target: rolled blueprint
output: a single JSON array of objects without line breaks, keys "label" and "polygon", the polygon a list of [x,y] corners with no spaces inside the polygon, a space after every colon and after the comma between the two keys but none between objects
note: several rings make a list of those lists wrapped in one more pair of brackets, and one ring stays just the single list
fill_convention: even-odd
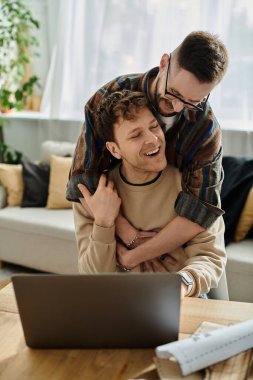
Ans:
[{"label": "rolled blueprint", "polygon": [[157,357],[163,359],[174,357],[179,363],[182,373],[184,376],[229,358],[241,352],[253,347],[253,319],[222,328],[206,333],[198,335],[193,335],[189,338],[163,345],[156,347],[156,353]]}]

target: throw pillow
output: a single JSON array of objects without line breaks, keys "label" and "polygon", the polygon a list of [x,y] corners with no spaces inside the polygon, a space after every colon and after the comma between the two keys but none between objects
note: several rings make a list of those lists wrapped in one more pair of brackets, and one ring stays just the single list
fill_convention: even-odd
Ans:
[{"label": "throw pillow", "polygon": [[70,168],[71,167],[72,159],[71,157],[64,157],[56,156],[52,155],[50,161],[50,172],[49,189],[49,193],[46,207],[50,209],[68,208],[72,208],[72,203],[66,200],[66,188],[68,180]]},{"label": "throw pillow", "polygon": [[235,241],[240,241],[244,239],[249,232],[253,225],[253,187],[252,187],[248,194],[245,204],[240,216],[237,226],[235,234]]},{"label": "throw pillow", "polygon": [[74,153],[76,144],[74,143],[67,142],[63,142],[47,140],[42,143],[41,148],[41,159],[44,163],[48,163],[49,164],[51,156],[52,155],[64,157],[72,157]]},{"label": "throw pillow", "polygon": [[10,206],[20,206],[22,201],[24,188],[22,173],[22,165],[0,164],[0,181],[2,185],[6,190],[7,194],[7,205]]},{"label": "throw pillow", "polygon": [[49,165],[43,164],[37,164],[29,161],[23,160],[22,163],[23,170],[24,192],[23,199],[20,207],[45,207],[47,203],[48,193],[49,179],[50,169]]}]

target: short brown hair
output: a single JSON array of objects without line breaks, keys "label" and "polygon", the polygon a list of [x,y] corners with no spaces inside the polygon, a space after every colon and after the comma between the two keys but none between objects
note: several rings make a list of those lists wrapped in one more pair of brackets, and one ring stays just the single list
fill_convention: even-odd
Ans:
[{"label": "short brown hair", "polygon": [[106,141],[114,141],[114,133],[113,128],[114,124],[118,122],[119,118],[121,117],[126,120],[134,120],[136,116],[140,109],[147,107],[147,101],[144,94],[140,92],[135,92],[127,90],[113,92],[107,96],[100,105],[97,111],[95,123],[96,127],[96,131],[99,137]]},{"label": "short brown hair", "polygon": [[199,81],[203,83],[209,83],[213,82],[218,83],[223,77],[227,69],[228,63],[228,53],[226,47],[219,39],[217,35],[214,35],[208,32],[200,31],[189,33],[180,45],[176,54],[179,67],[184,69],[194,74]]},{"label": "short brown hair", "polygon": [[98,160],[99,162],[98,167],[100,173],[113,167],[118,161],[117,159],[112,156],[105,146],[106,141],[115,141],[114,134],[114,125],[121,117],[125,120],[135,120],[136,116],[140,110],[148,106],[148,102],[143,92],[137,92],[126,90],[121,91],[117,91],[110,94],[102,101],[96,113],[95,122],[95,132],[98,140],[102,142],[103,145],[102,150],[102,156]]}]

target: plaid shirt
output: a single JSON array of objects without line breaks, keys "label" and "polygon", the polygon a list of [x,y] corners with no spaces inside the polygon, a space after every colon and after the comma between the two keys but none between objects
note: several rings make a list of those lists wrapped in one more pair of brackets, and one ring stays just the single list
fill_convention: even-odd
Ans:
[{"label": "plaid shirt", "polygon": [[[209,104],[207,104],[205,111],[201,112],[185,109],[180,114],[175,124],[165,133],[166,141],[166,154],[168,163],[177,167],[182,173],[182,190],[179,194],[175,206],[177,214],[198,224],[207,229],[223,212],[220,207],[220,193],[223,176],[221,161],[222,157],[221,136],[221,130]],[[96,189],[100,174],[96,165],[104,147],[104,142],[97,139],[95,135],[94,124],[94,116],[98,106],[107,95],[115,91],[127,90],[144,92],[149,100],[155,117],[160,121],[160,116],[153,103],[149,91],[150,78],[156,77],[159,68],[155,68],[144,74],[131,74],[118,77],[98,90],[85,106],[85,122],[77,143],[67,187],[67,199],[71,201],[78,201],[82,195],[77,186],[80,182],[85,184],[93,193]]]}]

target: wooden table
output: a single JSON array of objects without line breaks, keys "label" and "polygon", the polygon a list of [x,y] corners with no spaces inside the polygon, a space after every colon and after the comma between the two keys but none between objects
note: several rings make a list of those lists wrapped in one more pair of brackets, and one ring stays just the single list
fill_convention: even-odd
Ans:
[{"label": "wooden table", "polygon": [[[43,380],[47,379],[54,380],[80,380],[115,380],[142,379],[157,380],[158,376],[153,361],[154,349],[96,349],[50,350],[30,349],[26,346],[11,283],[0,291],[0,380],[7,380]],[[184,338],[193,332],[204,320],[225,325],[253,318],[253,304],[223,301],[186,298],[182,303],[180,325],[180,338]]]}]

